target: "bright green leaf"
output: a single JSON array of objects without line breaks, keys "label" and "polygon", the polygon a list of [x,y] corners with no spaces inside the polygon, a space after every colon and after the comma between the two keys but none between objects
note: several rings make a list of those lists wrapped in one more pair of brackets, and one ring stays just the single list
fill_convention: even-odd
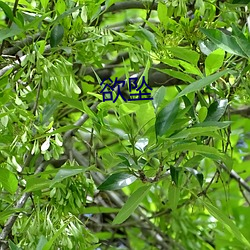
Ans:
[{"label": "bright green leaf", "polygon": [[225,51],[221,49],[218,49],[209,54],[205,61],[205,72],[207,76],[212,74],[218,70],[220,69],[223,64],[225,55]]},{"label": "bright green leaf", "polygon": [[0,182],[5,189],[12,194],[14,194],[16,191],[18,187],[18,181],[16,177],[12,172],[7,169],[3,168],[0,168]]},{"label": "bright green leaf", "polygon": [[224,75],[230,72],[229,70],[226,70],[219,72],[201,79],[194,82],[189,85],[182,91],[177,95],[177,98],[187,94],[193,92],[200,90],[210,84],[214,82]]}]

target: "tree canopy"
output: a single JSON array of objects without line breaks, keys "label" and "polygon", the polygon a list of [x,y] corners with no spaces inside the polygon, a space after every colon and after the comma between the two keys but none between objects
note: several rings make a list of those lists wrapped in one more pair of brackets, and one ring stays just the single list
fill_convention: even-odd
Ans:
[{"label": "tree canopy", "polygon": [[250,171],[249,167],[250,153],[250,97],[249,71],[250,41],[250,17],[248,0],[217,1],[213,0],[155,0],[151,1],[83,0],[9,0],[0,2],[0,133],[0,250],[34,249],[38,250],[59,249],[218,249],[222,250],[239,249],[250,249],[250,209]]}]

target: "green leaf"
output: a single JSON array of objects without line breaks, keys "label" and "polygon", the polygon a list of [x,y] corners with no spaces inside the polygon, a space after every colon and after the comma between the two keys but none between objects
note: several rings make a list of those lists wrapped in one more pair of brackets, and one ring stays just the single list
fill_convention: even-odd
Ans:
[{"label": "green leaf", "polygon": [[63,222],[65,223],[61,228],[55,232],[53,236],[45,245],[42,249],[43,250],[47,250],[51,249],[52,246],[54,242],[65,229],[68,225],[70,223],[68,222],[66,223],[67,222]]},{"label": "green leaf", "polygon": [[36,249],[37,250],[43,250],[43,248],[46,244],[48,242],[45,236],[43,235],[41,235],[37,246]]},{"label": "green leaf", "polygon": [[37,191],[42,190],[49,188],[51,184],[51,180],[46,179],[41,177],[33,176],[31,176],[26,178],[26,187],[24,191],[25,192]]},{"label": "green leaf", "polygon": [[230,121],[216,122],[218,121],[203,121],[205,122],[195,124],[193,127],[217,127],[217,129],[222,129],[227,127],[233,123]]},{"label": "green leaf", "polygon": [[200,54],[197,52],[189,49],[178,47],[171,47],[173,48],[169,48],[168,50],[173,53],[174,56],[181,59],[191,63],[192,65],[196,66],[199,60]]},{"label": "green leaf", "polygon": [[156,48],[157,46],[155,39],[155,35],[151,32],[150,31],[139,26],[140,30],[139,29],[140,35],[140,37],[141,35],[143,39],[149,41],[152,46],[152,47]]},{"label": "green leaf", "polygon": [[210,75],[220,69],[223,64],[225,55],[225,51],[221,49],[218,49],[209,54],[205,61],[205,72],[207,76]]},{"label": "green leaf", "polygon": [[97,214],[110,213],[114,213],[119,212],[120,209],[111,207],[94,206],[90,206],[92,207],[84,207],[80,208],[80,212],[83,214]]},{"label": "green leaf", "polygon": [[131,195],[130,196],[127,201],[121,209],[117,215],[112,223],[113,224],[120,224],[126,220],[134,211],[136,209],[143,199],[147,194],[150,189],[151,185],[145,185],[139,188]]},{"label": "green leaf", "polygon": [[154,109],[157,110],[160,105],[163,101],[166,93],[166,87],[162,86],[155,92],[155,93],[152,101]]},{"label": "green leaf", "polygon": [[233,0],[232,3],[233,4],[241,4],[246,5],[250,3],[250,1],[248,0]]},{"label": "green leaf", "polygon": [[10,28],[4,29],[2,29],[0,31],[0,41],[2,41],[7,38],[14,36],[16,36],[23,32],[24,30],[19,28],[19,27],[15,25]]},{"label": "green leaf", "polygon": [[230,72],[230,70],[224,70],[220,72],[219,72],[196,81],[187,86],[186,88],[177,95],[177,98],[187,94],[190,93],[200,90],[210,84],[217,80],[224,75]]},{"label": "green leaf", "polygon": [[202,186],[204,181],[204,177],[202,173],[193,168],[186,167],[185,169],[193,175],[195,176],[199,183],[202,188]]},{"label": "green leaf", "polygon": [[223,225],[229,232],[246,246],[249,248],[250,248],[250,243],[240,231],[233,221],[228,218],[222,211],[211,204],[200,199],[203,203],[210,214],[223,224]]},{"label": "green leaf", "polygon": [[100,190],[117,190],[129,185],[134,182],[137,178],[133,175],[124,172],[121,172],[113,174],[106,179],[98,188]]},{"label": "green leaf", "polygon": [[170,166],[170,172],[171,178],[173,182],[176,186],[178,186],[179,174],[179,172],[182,170],[179,168],[175,168],[177,167]]},{"label": "green leaf", "polygon": [[69,176],[73,176],[86,171],[86,169],[82,167],[77,166],[75,167],[71,166],[67,166],[62,168],[58,171],[58,172],[54,178],[51,183],[51,186],[55,184],[56,183],[60,182],[66,178],[71,177]]},{"label": "green leaf", "polygon": [[8,219],[9,216],[15,213],[22,212],[25,210],[23,208],[15,209],[7,207],[5,211],[1,211],[0,214],[0,222],[3,223],[4,223],[6,219]]},{"label": "green leaf", "polygon": [[204,135],[204,136],[208,133],[206,132],[214,131],[220,128],[216,127],[192,127],[187,129],[186,129],[170,137],[170,139],[188,139],[193,138],[195,137]]},{"label": "green leaf", "polygon": [[85,112],[85,110],[82,104],[83,103],[75,99],[71,98],[67,96],[65,96],[57,92],[55,92],[53,96],[58,100],[69,105],[70,106],[79,110],[83,112]]},{"label": "green leaf", "polygon": [[11,250],[23,250],[20,248],[16,245],[10,240],[8,241],[10,249]]},{"label": "green leaf", "polygon": [[166,24],[167,24],[168,17],[167,14],[167,7],[165,3],[161,2],[158,3],[157,11],[158,17],[161,23]]},{"label": "green leaf", "polygon": [[226,34],[219,30],[215,29],[208,29],[200,28],[201,32],[202,32],[213,42],[220,48],[232,54],[238,55],[242,57],[246,57],[246,55],[237,42],[236,38],[235,37],[226,35]]},{"label": "green leaf", "polygon": [[55,26],[54,27],[51,32],[50,41],[50,43],[51,47],[55,47],[60,43],[63,38],[64,32],[64,27],[60,24],[59,24]]},{"label": "green leaf", "polygon": [[159,71],[173,77],[181,80],[185,82],[189,82],[190,83],[194,81],[195,79],[187,74],[182,72],[171,69],[161,69],[157,68],[157,71]]},{"label": "green leaf", "polygon": [[221,120],[220,119],[224,114],[226,110],[228,104],[228,100],[226,99],[221,99],[223,100],[216,101],[210,105],[208,109],[208,113],[206,118],[204,122],[213,121],[217,122],[217,121]]},{"label": "green leaf", "polygon": [[12,194],[14,194],[16,191],[18,187],[18,181],[14,173],[13,173],[7,169],[3,168],[0,168],[0,182],[4,188],[5,189]]},{"label": "green leaf", "polygon": [[0,1],[0,8],[2,8],[6,16],[12,21],[14,21],[14,17],[13,13],[11,9],[7,4],[2,1]]},{"label": "green leaf", "polygon": [[202,106],[198,112],[198,117],[200,122],[203,122],[205,119],[207,115],[208,109],[204,106]]},{"label": "green leaf", "polygon": [[173,101],[160,111],[156,117],[155,126],[156,136],[161,136],[165,134],[169,129],[174,122],[178,113],[179,107],[179,103],[178,99],[174,99]]},{"label": "green leaf", "polygon": [[171,182],[168,190],[168,203],[170,208],[174,211],[177,209],[178,202],[180,197],[180,189],[174,184],[176,183]]}]

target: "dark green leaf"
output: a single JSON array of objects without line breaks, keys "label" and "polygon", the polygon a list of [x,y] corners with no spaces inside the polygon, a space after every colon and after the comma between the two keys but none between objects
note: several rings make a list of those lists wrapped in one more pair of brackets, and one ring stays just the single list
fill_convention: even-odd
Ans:
[{"label": "dark green leaf", "polygon": [[228,100],[226,99],[221,99],[223,100],[216,101],[210,105],[208,109],[208,113],[206,118],[204,122],[213,121],[217,122],[217,121],[221,120],[220,119],[224,114],[226,110],[228,104]]},{"label": "dark green leaf", "polygon": [[186,167],[185,169],[193,175],[195,176],[199,183],[201,187],[202,187],[204,179],[204,177],[202,173],[193,168]]},{"label": "dark green leaf", "polygon": [[176,99],[174,100],[164,108],[162,109],[156,117],[155,128],[156,132],[156,136],[161,136],[165,134],[174,122],[178,113],[179,108],[179,104],[178,99]]},{"label": "dark green leaf", "polygon": [[60,24],[59,24],[55,26],[54,27],[51,32],[50,41],[50,43],[51,47],[55,47],[60,43],[63,38],[64,33],[64,29],[62,25]]},{"label": "dark green leaf", "polygon": [[113,224],[120,224],[126,220],[134,211],[138,206],[146,195],[151,187],[150,185],[144,185],[136,190],[132,195],[130,195],[127,201],[121,209],[117,215],[112,223]]},{"label": "dark green leaf", "polygon": [[12,172],[7,169],[3,168],[0,168],[0,182],[5,189],[12,194],[14,194],[16,191],[18,187],[18,181],[16,177]]},{"label": "dark green leaf", "polygon": [[178,186],[179,174],[181,170],[180,168],[175,168],[177,167],[170,166],[170,173],[172,181],[174,182],[176,186]]},{"label": "dark green leaf", "polygon": [[232,54],[238,55],[242,57],[246,57],[246,55],[237,42],[236,38],[232,36],[227,35],[221,31],[216,29],[208,29],[200,28],[201,31],[213,42],[220,48]]},{"label": "dark green leaf", "polygon": [[129,185],[135,181],[136,179],[137,178],[133,175],[124,172],[121,172],[113,174],[106,179],[98,188],[100,190],[117,190]]},{"label": "dark green leaf", "polygon": [[245,5],[249,4],[250,1],[248,0],[233,0],[232,3],[233,4],[241,4]]}]

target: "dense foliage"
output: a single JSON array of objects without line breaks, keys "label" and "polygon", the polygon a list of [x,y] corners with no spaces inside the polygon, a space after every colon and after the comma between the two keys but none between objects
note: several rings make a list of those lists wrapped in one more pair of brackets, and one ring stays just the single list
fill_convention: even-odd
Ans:
[{"label": "dense foliage", "polygon": [[[35,249],[39,250],[60,249],[250,249],[250,220],[249,149],[250,145],[249,68],[250,46],[248,1],[240,0],[226,1],[180,0],[158,1],[74,0],[40,1],[30,0],[0,1],[0,109],[0,190],[0,249]],[[130,77],[139,79],[137,85],[129,81]],[[107,87],[114,97],[109,101],[110,95],[103,90]],[[138,92],[144,100],[137,100]]]}]

